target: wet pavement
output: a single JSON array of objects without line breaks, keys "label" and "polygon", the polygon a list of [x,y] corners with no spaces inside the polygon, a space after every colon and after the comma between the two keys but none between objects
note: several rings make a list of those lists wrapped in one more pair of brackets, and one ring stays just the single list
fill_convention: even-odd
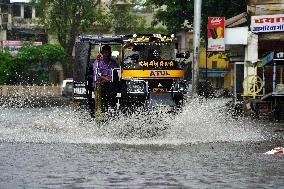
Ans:
[{"label": "wet pavement", "polygon": [[80,114],[72,111],[70,107],[30,108],[16,108],[0,107],[0,188],[283,188],[284,182],[284,155],[270,155],[264,153],[277,146],[284,146],[284,123],[278,123],[262,122],[244,117],[236,119],[229,116],[224,110],[224,102],[220,100],[212,100],[203,105],[198,102],[190,102],[181,113],[174,115],[155,113],[151,114],[143,112],[130,115],[119,115],[109,118],[107,122],[99,125],[86,114]]}]

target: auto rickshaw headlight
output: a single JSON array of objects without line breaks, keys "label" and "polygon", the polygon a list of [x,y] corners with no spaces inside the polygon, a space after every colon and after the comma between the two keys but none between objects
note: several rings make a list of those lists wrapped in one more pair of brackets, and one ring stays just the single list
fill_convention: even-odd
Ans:
[{"label": "auto rickshaw headlight", "polygon": [[180,92],[186,92],[186,83],[183,81],[176,81],[178,82],[174,83],[173,87],[173,91]]},{"label": "auto rickshaw headlight", "polygon": [[143,81],[135,80],[131,80],[126,82],[127,90],[128,93],[144,93],[145,91],[145,82]]},{"label": "auto rickshaw headlight", "polygon": [[178,84],[178,90],[182,92],[186,90],[186,86],[185,83],[181,82]]}]

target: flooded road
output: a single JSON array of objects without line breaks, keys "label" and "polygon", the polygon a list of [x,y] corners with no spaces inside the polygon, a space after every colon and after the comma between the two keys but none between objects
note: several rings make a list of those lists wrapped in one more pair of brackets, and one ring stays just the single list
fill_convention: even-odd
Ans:
[{"label": "flooded road", "polygon": [[263,154],[276,146],[284,146],[283,125],[265,122],[261,123],[247,118],[234,119],[227,114],[222,100],[214,100],[202,103],[193,101],[189,103],[180,114],[172,115],[154,113],[149,115],[145,112],[129,115],[117,115],[111,118],[105,123],[99,125],[86,114],[80,114],[72,111],[70,107],[38,108],[14,108],[0,107],[0,188],[283,188],[284,182],[284,156]]}]

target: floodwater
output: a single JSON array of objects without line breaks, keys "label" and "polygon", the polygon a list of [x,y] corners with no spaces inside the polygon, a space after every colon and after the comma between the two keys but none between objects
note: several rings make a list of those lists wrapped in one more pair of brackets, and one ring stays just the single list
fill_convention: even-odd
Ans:
[{"label": "floodwater", "polygon": [[89,118],[88,114],[73,112],[70,107],[36,108],[16,108],[0,107],[0,188],[99,188],[217,188],[284,188],[284,155],[269,155],[264,153],[277,146],[284,146],[283,125],[257,121],[246,118],[233,118],[226,112],[224,100],[210,100],[205,103],[194,101],[189,102],[182,112],[176,115],[142,112],[130,115],[120,115],[112,116],[107,122],[99,124]]}]

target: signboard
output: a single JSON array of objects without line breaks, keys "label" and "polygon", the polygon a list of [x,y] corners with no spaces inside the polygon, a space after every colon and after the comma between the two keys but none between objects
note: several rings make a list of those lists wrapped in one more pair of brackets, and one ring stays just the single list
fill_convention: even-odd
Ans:
[{"label": "signboard", "polygon": [[171,60],[157,60],[159,61],[153,60],[149,60],[151,61],[146,60],[144,61],[139,61],[139,66],[142,68],[146,68],[144,67],[151,68],[160,68],[165,69],[177,67],[177,63]]},{"label": "signboard", "polygon": [[274,60],[284,60],[284,52],[274,52]]},{"label": "signboard", "polygon": [[268,63],[272,61],[274,57],[274,52],[271,52],[268,54],[264,57],[263,56],[262,62],[262,66],[264,66]]},{"label": "signboard", "polygon": [[12,56],[16,56],[17,53],[22,46],[22,45],[21,41],[9,41],[5,40],[1,42],[0,43],[1,49],[5,52],[9,52]]},{"label": "signboard", "polygon": [[123,70],[122,74],[122,78],[182,78],[184,77],[184,73],[183,70]]},{"label": "signboard", "polygon": [[237,27],[235,28],[225,28],[225,38],[224,38],[226,46],[227,45],[247,45],[248,33],[248,27]]},{"label": "signboard", "polygon": [[224,27],[225,19],[224,17],[208,17],[207,34],[208,32],[208,45],[207,50],[210,51],[225,51],[225,44],[224,35],[224,31],[225,25]]},{"label": "signboard", "polygon": [[277,14],[275,15],[267,15],[255,16],[251,16],[251,31],[254,33],[269,32],[284,31],[284,14]]},{"label": "signboard", "polygon": [[87,94],[86,87],[85,83],[75,82],[73,82],[74,86],[73,87],[73,98],[79,100],[83,100],[87,98]]},{"label": "signboard", "polygon": [[273,51],[271,52],[270,52],[263,57],[262,60],[262,66],[264,66],[268,64],[273,61],[279,61],[283,62],[284,60],[284,52],[280,51]]},{"label": "signboard", "polygon": [[[16,55],[21,47],[22,47],[24,42],[20,41],[6,40],[2,40],[4,41],[0,41],[0,45],[1,49],[5,52],[9,52],[12,56],[16,56]],[[42,45],[42,42],[33,42],[34,47],[35,46]]]}]

